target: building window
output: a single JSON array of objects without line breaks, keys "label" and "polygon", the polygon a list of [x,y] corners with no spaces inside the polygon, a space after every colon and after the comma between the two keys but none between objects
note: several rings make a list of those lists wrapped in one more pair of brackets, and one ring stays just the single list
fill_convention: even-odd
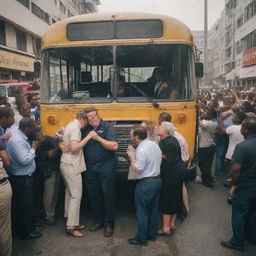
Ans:
[{"label": "building window", "polygon": [[243,15],[242,15],[238,18],[237,23],[237,28],[241,27],[243,24]]},{"label": "building window", "polygon": [[17,1],[27,8],[29,9],[29,0],[15,0]]},{"label": "building window", "polygon": [[26,33],[19,30],[16,30],[16,35],[17,49],[25,52],[27,51],[27,44]]},{"label": "building window", "polygon": [[225,55],[226,60],[229,60],[231,56],[231,47],[227,48],[225,52],[226,52],[226,57]]},{"label": "building window", "polygon": [[255,31],[248,35],[244,38],[243,37],[243,41],[244,51],[245,51],[249,50],[253,48],[256,48],[256,29]]},{"label": "building window", "polygon": [[248,4],[246,8],[244,10],[244,22],[246,22],[253,17],[256,13],[256,0],[254,0],[249,4]]},{"label": "building window", "polygon": [[5,45],[6,43],[5,28],[5,22],[0,20],[0,45]]},{"label": "building window", "polygon": [[66,12],[66,8],[62,2],[60,2],[60,8],[61,12],[65,14]]},{"label": "building window", "polygon": [[37,17],[41,19],[48,24],[50,24],[49,21],[50,21],[49,16],[49,14],[44,11],[39,7],[36,4],[32,3],[32,13],[37,16]]},{"label": "building window", "polygon": [[237,42],[236,43],[236,54],[240,54],[242,52],[243,48],[243,44],[241,40]]},{"label": "building window", "polygon": [[34,53],[37,59],[38,57],[38,59],[41,58],[41,40],[38,38],[34,37],[33,40]]}]

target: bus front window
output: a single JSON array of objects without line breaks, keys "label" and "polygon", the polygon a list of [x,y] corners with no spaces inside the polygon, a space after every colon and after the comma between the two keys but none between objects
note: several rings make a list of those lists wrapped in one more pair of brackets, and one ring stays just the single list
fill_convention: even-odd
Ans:
[{"label": "bus front window", "polygon": [[194,99],[194,93],[195,79],[193,69],[194,65],[193,60],[193,53],[190,47],[184,45],[170,44],[145,45],[119,46],[117,49],[117,64],[120,70],[119,80],[122,81],[117,84],[117,93],[118,101],[144,101],[149,98],[154,99],[157,101],[184,101]]},{"label": "bus front window", "polygon": [[112,47],[76,47],[72,48],[47,49],[43,52],[42,61],[43,65],[42,80],[42,94],[41,99],[42,103],[70,103],[105,102],[111,101],[111,78],[110,70],[112,70],[113,60]]}]

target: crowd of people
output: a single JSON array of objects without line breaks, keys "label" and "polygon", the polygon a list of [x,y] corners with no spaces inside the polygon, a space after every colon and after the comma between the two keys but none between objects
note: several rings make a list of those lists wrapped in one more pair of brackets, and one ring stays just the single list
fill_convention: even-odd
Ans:
[{"label": "crowd of people", "polygon": [[[230,240],[221,242],[222,247],[239,250],[244,250],[244,240],[247,239],[256,245],[256,157],[256,146],[255,142],[256,132],[256,97],[255,92],[251,91],[248,92],[228,90],[221,91],[206,91],[200,94],[198,101],[200,115],[199,128],[199,138],[198,163],[201,173],[202,184],[208,187],[213,187],[216,177],[221,176],[225,177],[223,185],[229,187],[228,196],[228,201],[232,206],[232,223],[233,235]],[[215,157],[215,166],[212,166],[214,157]]]},{"label": "crowd of people", "polygon": [[[11,256],[12,246],[12,229],[23,238],[37,238],[42,235],[36,228],[43,219],[46,225],[56,225],[55,209],[58,198],[61,177],[65,186],[65,197],[64,216],[66,220],[65,231],[73,237],[83,237],[85,226],[80,219],[80,208],[85,182],[95,224],[88,229],[93,232],[102,229],[105,237],[110,237],[114,234],[115,218],[116,152],[118,148],[115,128],[111,123],[102,120],[96,108],[91,107],[78,112],[76,118],[53,136],[43,135],[40,128],[40,114],[39,99],[37,95],[32,95],[25,99],[16,99],[16,106],[12,106],[4,99],[0,98],[0,255]],[[244,250],[244,239],[248,238],[252,243],[256,243],[256,98],[249,94],[245,96],[231,91],[212,93],[207,91],[201,93],[197,100],[199,113],[198,135],[199,139],[198,152],[198,164],[201,174],[201,183],[207,187],[213,187],[217,176],[225,176],[224,185],[229,187],[228,201],[232,204],[232,220],[233,236],[230,240],[221,242],[224,247],[240,250]],[[184,219],[189,211],[188,196],[186,185],[190,157],[186,139],[173,126],[171,114],[162,111],[159,116],[157,125],[148,120],[143,120],[141,124],[133,126],[130,133],[131,144],[126,151],[131,165],[129,171],[137,181],[135,191],[135,201],[138,230],[136,235],[128,240],[129,244],[146,246],[149,240],[155,241],[158,236],[171,236],[175,230],[177,216]],[[162,217],[162,224],[159,229],[159,211]]]}]

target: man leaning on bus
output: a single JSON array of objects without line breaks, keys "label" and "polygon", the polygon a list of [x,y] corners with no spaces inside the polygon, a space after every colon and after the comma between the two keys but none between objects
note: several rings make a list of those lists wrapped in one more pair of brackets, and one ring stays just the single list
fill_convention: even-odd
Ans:
[{"label": "man leaning on bus", "polygon": [[105,228],[104,233],[105,237],[109,237],[113,235],[115,216],[115,173],[116,159],[115,152],[118,148],[118,144],[116,141],[116,135],[115,130],[111,123],[103,121],[99,116],[96,108],[87,108],[85,111],[87,116],[88,124],[89,124],[82,133],[84,138],[89,132],[94,132],[90,141],[85,145],[84,149],[85,159],[87,166],[87,170],[85,174],[85,180],[92,209],[93,216],[96,224],[90,228],[90,231],[96,231],[104,226]]}]

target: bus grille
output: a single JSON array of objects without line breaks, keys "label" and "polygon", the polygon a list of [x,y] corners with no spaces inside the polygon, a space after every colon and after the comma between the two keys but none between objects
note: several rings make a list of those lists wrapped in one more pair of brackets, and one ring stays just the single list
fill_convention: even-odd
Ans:
[{"label": "bus grille", "polygon": [[130,133],[131,129],[133,126],[133,124],[114,124],[114,126],[116,129],[117,140],[119,145],[118,149],[116,153],[118,162],[117,165],[117,169],[128,169],[130,165],[130,164],[126,151],[129,144],[131,144],[130,137]]}]

